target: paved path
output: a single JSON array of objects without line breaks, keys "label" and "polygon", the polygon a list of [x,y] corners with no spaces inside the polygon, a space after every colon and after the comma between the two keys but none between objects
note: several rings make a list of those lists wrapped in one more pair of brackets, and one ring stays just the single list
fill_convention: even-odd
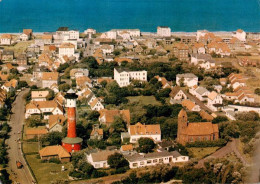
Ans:
[{"label": "paved path", "polygon": [[[25,102],[23,98],[24,94],[25,94],[30,90],[26,89],[18,94],[14,103],[13,104],[12,110],[13,114],[12,113],[10,121],[9,123],[12,129],[10,133],[10,137],[7,141],[7,145],[8,144],[10,148],[8,151],[9,160],[8,167],[9,165],[8,170],[13,181],[18,182],[22,184],[28,184],[33,183],[33,178],[27,165],[23,156],[21,149],[21,145],[19,139],[21,139],[22,133],[22,129],[24,117],[25,107]],[[24,167],[20,169],[17,169],[16,165],[16,161],[21,161]]]},{"label": "paved path", "polygon": [[209,156],[203,159],[201,159],[195,167],[199,168],[204,167],[204,164],[208,159],[213,158],[221,158],[232,152],[234,152],[239,159],[240,159],[244,166],[248,166],[249,164],[239,151],[237,147],[238,147],[239,141],[239,139],[233,139],[233,140],[227,143],[226,146],[223,147],[215,152]]}]

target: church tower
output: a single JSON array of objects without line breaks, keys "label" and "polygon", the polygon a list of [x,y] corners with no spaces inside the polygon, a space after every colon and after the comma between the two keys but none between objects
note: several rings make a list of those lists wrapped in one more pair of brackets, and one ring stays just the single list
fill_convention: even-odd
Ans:
[{"label": "church tower", "polygon": [[177,143],[178,141],[181,145],[183,143],[184,137],[183,138],[186,129],[188,125],[188,119],[186,111],[183,109],[179,112],[178,117],[178,126],[177,139]]}]

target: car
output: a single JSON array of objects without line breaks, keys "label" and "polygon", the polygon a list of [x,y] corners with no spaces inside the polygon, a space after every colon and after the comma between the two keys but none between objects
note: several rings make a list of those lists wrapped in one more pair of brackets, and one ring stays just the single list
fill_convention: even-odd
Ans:
[{"label": "car", "polygon": [[24,166],[23,165],[20,161],[16,161],[16,165],[18,169],[20,169]]}]

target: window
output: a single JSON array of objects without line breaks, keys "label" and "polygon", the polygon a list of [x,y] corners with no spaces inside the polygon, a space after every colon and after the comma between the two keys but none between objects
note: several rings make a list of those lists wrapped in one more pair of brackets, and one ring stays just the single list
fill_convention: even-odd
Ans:
[{"label": "window", "polygon": [[143,161],[139,163],[141,164],[139,165],[144,165],[144,161]]},{"label": "window", "polygon": [[152,160],[147,160],[147,164],[151,164],[152,162]]},{"label": "window", "polygon": [[158,161],[159,160],[155,159],[154,158],[153,163],[157,163]]},{"label": "window", "polygon": [[159,159],[159,163],[163,163],[163,159],[161,159],[163,158]]},{"label": "window", "polygon": [[133,167],[137,167],[139,165],[137,163],[133,163],[132,165]]}]

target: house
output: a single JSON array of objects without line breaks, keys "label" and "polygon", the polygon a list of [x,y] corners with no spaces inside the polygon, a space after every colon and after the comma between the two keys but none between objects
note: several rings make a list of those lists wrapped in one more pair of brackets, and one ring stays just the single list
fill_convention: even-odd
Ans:
[{"label": "house", "polygon": [[50,115],[48,121],[48,128],[49,132],[55,132],[53,131],[62,132],[62,130],[66,120],[66,117],[64,115],[58,114],[56,115]]},{"label": "house", "polygon": [[240,74],[231,73],[228,77],[229,82],[231,83],[231,87],[234,89],[237,89],[235,88],[246,86],[246,78]]},{"label": "house", "polygon": [[103,139],[103,129],[100,129],[98,124],[95,124],[93,127],[93,128],[90,135],[90,139],[95,139],[99,140]]},{"label": "house", "polygon": [[76,78],[76,84],[78,88],[85,87],[87,86],[91,88],[93,85],[92,84],[92,80],[88,77],[84,75],[85,76],[80,76]]},{"label": "house", "polygon": [[187,61],[189,58],[189,48],[186,44],[180,43],[175,43],[173,46],[173,52],[174,56],[178,58],[179,60],[183,61]]},{"label": "house", "polygon": [[46,53],[44,53],[40,55],[38,59],[38,64],[41,68],[43,66],[47,68],[51,68],[54,62],[53,61],[50,56]]},{"label": "house", "polygon": [[47,134],[48,133],[47,129],[43,128],[45,129],[39,128],[28,128],[27,130],[26,128],[25,134],[27,139],[30,139],[39,138]]},{"label": "house", "polygon": [[93,110],[98,111],[102,109],[104,109],[104,107],[101,102],[100,102],[98,98],[96,98],[89,104],[91,108],[91,110]]},{"label": "house", "polygon": [[208,51],[208,53],[213,53],[220,54],[222,58],[223,57],[226,56],[230,56],[231,52],[231,51],[226,43],[222,42],[212,42],[207,45]]},{"label": "house", "polygon": [[0,44],[3,45],[11,45],[12,36],[9,34],[2,34],[0,37]]},{"label": "house", "polygon": [[104,150],[96,151],[98,150],[94,150],[91,152],[87,152],[85,153],[87,162],[89,162],[93,167],[97,169],[100,168],[109,168],[109,166],[107,162],[109,156],[114,154],[118,152],[119,151],[113,150]]},{"label": "house", "polygon": [[69,30],[69,28],[67,27],[59,27],[57,31],[56,32],[56,39],[61,40],[78,40],[79,38],[79,31],[77,30]]},{"label": "house", "polygon": [[196,42],[196,37],[191,35],[183,35],[185,36],[180,36],[180,42],[184,44],[191,45],[195,44],[197,41]]},{"label": "house", "polygon": [[20,66],[24,66],[27,65],[27,58],[26,54],[20,54],[16,59],[16,63]]},{"label": "house", "polygon": [[212,59],[211,55],[207,54],[200,54],[194,53],[196,54],[192,54],[191,57],[191,64],[197,65],[201,62],[204,62],[208,60],[212,60]]},{"label": "house", "polygon": [[158,26],[157,29],[157,35],[161,37],[170,37],[171,35],[171,28],[166,26]]},{"label": "house", "polygon": [[182,106],[189,110],[190,111],[199,112],[201,110],[199,105],[197,105],[193,102],[190,100],[187,99],[182,101]]},{"label": "house", "polygon": [[172,90],[169,95],[170,97],[170,103],[172,104],[176,104],[176,103],[180,104],[182,100],[186,99],[188,98],[186,92],[183,90],[178,86],[174,86],[172,89]]},{"label": "house", "polygon": [[171,152],[165,151],[161,151],[163,152],[158,152],[143,154],[138,153],[131,155],[126,155],[124,156],[129,163],[129,166],[131,169],[136,168],[144,167],[149,166],[153,166],[159,164],[165,164],[182,162],[186,162],[190,159],[189,158],[188,156],[182,156],[179,152],[175,151]]},{"label": "house", "polygon": [[206,141],[211,140],[211,141],[220,139],[219,138],[219,131],[218,126],[217,124],[213,124],[210,122],[200,122],[192,123],[188,122],[188,119],[186,111],[183,109],[179,112],[178,117],[178,125],[177,138],[177,142],[184,145],[187,143],[191,143],[197,141]]},{"label": "house", "polygon": [[220,78],[219,80],[221,85],[224,86],[227,84],[227,78]]},{"label": "house", "polygon": [[15,79],[11,79],[11,80],[4,83],[4,84],[0,87],[8,93],[9,92],[10,92],[14,91],[16,88],[18,84],[18,80]]},{"label": "house", "polygon": [[59,91],[58,84],[57,83],[53,83],[50,87],[50,89],[54,91],[54,93],[58,93]]},{"label": "house", "polygon": [[196,86],[196,85],[191,88],[189,90],[190,93],[195,96],[201,101],[206,101],[208,97],[209,92],[210,93],[206,88],[200,86]]},{"label": "house", "polygon": [[150,138],[155,142],[160,142],[161,140],[161,131],[160,126],[159,124],[149,125],[142,125],[139,121],[138,123],[134,125],[130,125],[128,128],[128,132],[130,136],[130,143],[135,143],[141,138]]},{"label": "house", "polygon": [[158,143],[158,147],[160,150],[164,150],[169,151],[170,148],[174,148],[174,142],[170,140],[164,140],[166,139],[162,140],[162,142]]},{"label": "house", "polygon": [[34,101],[46,101],[47,96],[49,95],[49,91],[47,90],[43,90],[45,91],[31,91],[31,100]]},{"label": "house", "polygon": [[63,163],[64,162],[70,162],[71,156],[67,151],[66,149],[59,145],[55,146],[47,146],[43,148],[39,151],[39,153],[41,160],[49,160],[53,158],[58,159]]},{"label": "house", "polygon": [[92,35],[96,34],[96,30],[92,28],[88,28],[88,29],[84,31],[84,33],[87,37],[88,38],[92,38]]},{"label": "house", "polygon": [[44,34],[43,33],[42,38],[43,43],[49,45],[47,44],[52,44],[53,40],[53,35],[49,34]]},{"label": "house", "polygon": [[206,50],[205,49],[205,45],[204,44],[199,42],[200,43],[194,43],[193,49],[193,53],[200,54],[205,54]]},{"label": "house", "polygon": [[114,51],[114,47],[111,45],[105,44],[100,47],[100,48],[102,51],[104,55],[110,54]]},{"label": "house", "polygon": [[57,72],[43,72],[42,75],[41,79],[42,81],[42,88],[47,88],[45,87],[49,88],[54,84],[58,84],[59,77],[59,73]]},{"label": "house", "polygon": [[49,117],[49,115],[63,115],[64,113],[63,109],[56,101],[52,100],[50,101],[32,101],[28,104],[26,106],[25,117],[26,119],[32,115],[35,114],[42,114],[44,115],[44,119],[48,119]]},{"label": "house", "polygon": [[212,92],[208,94],[208,100],[207,105],[212,111],[216,111],[219,110],[219,109],[222,105],[223,104],[223,100],[221,96],[221,94],[220,96],[217,92],[213,91]]},{"label": "house", "polygon": [[66,55],[67,56],[69,57],[74,56],[75,52],[75,45],[71,43],[62,43],[59,48],[59,58],[61,58]]},{"label": "house", "polygon": [[120,117],[128,124],[126,125],[130,125],[130,111],[128,110],[111,110],[103,109],[99,111],[100,115],[99,117],[99,121],[101,124],[105,124],[107,127],[111,126],[111,125],[114,121],[116,117]]},{"label": "house", "polygon": [[89,74],[89,70],[87,69],[79,68],[75,68],[71,70],[70,71],[70,78],[73,79],[80,77],[86,76],[87,78]]},{"label": "house", "polygon": [[147,71],[130,71],[126,69],[118,68],[119,69],[114,68],[114,80],[118,83],[120,87],[128,86],[130,84],[130,80],[147,81]]},{"label": "house", "polygon": [[32,29],[23,29],[23,32],[20,36],[21,41],[26,41],[31,39],[32,35]]},{"label": "house", "polygon": [[120,152],[123,154],[128,154],[132,152],[133,150],[133,145],[132,144],[128,144],[126,145],[122,145],[120,149]]},{"label": "house", "polygon": [[5,63],[7,64],[4,64],[0,67],[2,67],[1,71],[5,73],[10,73],[11,70],[16,68],[10,63]]},{"label": "house", "polygon": [[192,73],[186,73],[184,74],[177,74],[176,77],[176,83],[178,86],[182,86],[184,85],[190,87],[197,85],[198,85],[198,77],[196,76]]},{"label": "house", "polygon": [[199,63],[199,67],[205,69],[205,70],[209,70],[215,68],[216,66],[216,61],[212,59],[211,60],[207,60],[203,62]]},{"label": "house", "polygon": [[169,83],[165,77],[161,77],[157,75],[157,76],[154,77],[158,80],[158,81],[162,83],[162,87],[163,89],[167,88],[171,88],[171,86],[170,81]]},{"label": "house", "polygon": [[4,50],[2,53],[2,61],[8,61],[13,62],[14,56],[14,51],[12,50]]},{"label": "house", "polygon": [[244,42],[246,41],[246,32],[240,29],[238,29],[233,35],[233,37],[235,37],[240,40]]}]

